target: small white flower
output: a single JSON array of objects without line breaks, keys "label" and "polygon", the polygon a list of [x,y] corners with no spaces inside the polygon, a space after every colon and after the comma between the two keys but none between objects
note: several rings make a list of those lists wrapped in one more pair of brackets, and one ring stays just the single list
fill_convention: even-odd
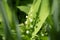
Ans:
[{"label": "small white flower", "polygon": [[33,28],[33,25],[29,26],[32,28]]},{"label": "small white flower", "polygon": [[34,20],[30,19],[30,23],[31,22]]},{"label": "small white flower", "polygon": [[29,31],[27,29],[26,33],[29,34]]},{"label": "small white flower", "polygon": [[28,18],[28,16],[25,17]]},{"label": "small white flower", "polygon": [[43,32],[41,35],[44,36]]},{"label": "small white flower", "polygon": [[27,24],[27,21],[25,21],[25,24]]},{"label": "small white flower", "polygon": [[33,21],[30,17],[29,19],[31,23]]}]

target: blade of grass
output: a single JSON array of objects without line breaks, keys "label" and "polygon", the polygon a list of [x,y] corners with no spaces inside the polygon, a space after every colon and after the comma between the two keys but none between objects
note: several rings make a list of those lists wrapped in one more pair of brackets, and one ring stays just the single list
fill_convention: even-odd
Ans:
[{"label": "blade of grass", "polygon": [[[7,13],[9,20],[12,20],[12,23],[10,24],[15,25],[13,26],[17,29],[15,29],[17,37],[17,40],[21,40],[20,35],[19,27],[16,25],[18,25],[18,21],[16,21],[17,19],[15,15],[15,13],[16,7],[13,8],[12,6],[12,8],[14,9],[10,10],[8,5],[7,2],[8,1],[3,0],[4,5],[7,11]],[[17,4],[15,5],[18,5],[19,0],[17,0]],[[12,5],[11,3],[10,5]]]},{"label": "blade of grass", "polygon": [[[21,40],[20,28],[18,25],[19,24],[16,14],[17,8],[15,7],[12,11],[13,15],[12,13],[12,20],[15,28],[17,39],[17,40]],[[19,0],[17,0],[16,3],[17,6],[19,4]]]},{"label": "blade of grass", "polygon": [[18,21],[16,16],[15,13],[15,11],[12,15],[13,19],[11,20],[13,20],[13,24],[15,28],[17,39],[17,40],[21,40],[20,28],[18,25]]},{"label": "blade of grass", "polygon": [[59,12],[59,0],[54,0],[53,5],[53,19],[55,24],[54,25],[55,30],[56,28],[56,31],[60,31],[59,22],[58,18]]},{"label": "blade of grass", "polygon": [[6,11],[4,7],[3,2],[4,1],[0,0],[0,8],[3,20],[4,31],[5,35],[5,40],[13,40],[12,33],[11,35],[11,30],[8,19],[6,13]]},{"label": "blade of grass", "polygon": [[8,5],[7,2],[7,0],[2,0],[3,2],[4,7],[6,12],[7,18],[8,16],[8,20],[11,24],[12,20],[12,14],[11,10]]}]

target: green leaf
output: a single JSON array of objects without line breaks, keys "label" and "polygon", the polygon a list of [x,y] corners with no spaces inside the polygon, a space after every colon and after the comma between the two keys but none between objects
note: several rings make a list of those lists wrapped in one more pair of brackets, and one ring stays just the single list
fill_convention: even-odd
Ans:
[{"label": "green leaf", "polygon": [[[43,24],[47,18],[49,14],[49,4],[48,0],[43,0],[42,3],[40,12],[39,17],[40,22],[39,20],[38,22],[35,26],[35,29],[33,33],[32,34],[32,38],[36,37],[35,36],[41,28]],[[37,29],[36,27],[37,25]]]},{"label": "green leaf", "polygon": [[[36,12],[37,14],[41,1],[42,0],[37,0],[35,4],[35,0],[34,1],[32,5],[28,14],[28,17],[26,23],[27,21],[26,28],[28,28],[31,24],[33,20],[34,23],[36,16]],[[32,23],[32,25],[33,25],[33,24]]]},{"label": "green leaf", "polygon": [[28,14],[30,7],[28,6],[17,6],[17,8],[18,8],[22,11]]}]

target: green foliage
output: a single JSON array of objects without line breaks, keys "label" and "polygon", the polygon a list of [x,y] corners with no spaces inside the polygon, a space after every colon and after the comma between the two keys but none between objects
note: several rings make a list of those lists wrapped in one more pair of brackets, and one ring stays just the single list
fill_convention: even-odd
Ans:
[{"label": "green foliage", "polygon": [[59,7],[60,1],[58,0],[0,0],[0,40],[59,40],[60,34],[60,17],[59,19],[60,15],[60,10],[59,12],[60,8],[60,5]]},{"label": "green foliage", "polygon": [[17,8],[21,9],[19,10],[26,12],[24,13],[28,13],[30,8],[29,6],[18,6]]}]

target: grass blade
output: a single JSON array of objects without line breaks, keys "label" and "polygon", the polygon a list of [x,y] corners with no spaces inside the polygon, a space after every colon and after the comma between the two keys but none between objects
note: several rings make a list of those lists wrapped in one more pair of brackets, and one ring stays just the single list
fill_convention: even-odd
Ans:
[{"label": "grass blade", "polygon": [[1,4],[0,8],[3,20],[4,30],[5,36],[5,40],[13,40],[12,33],[11,35],[11,30],[8,19],[6,13],[5,9],[3,5],[3,3],[4,2],[0,1],[0,6]]}]

